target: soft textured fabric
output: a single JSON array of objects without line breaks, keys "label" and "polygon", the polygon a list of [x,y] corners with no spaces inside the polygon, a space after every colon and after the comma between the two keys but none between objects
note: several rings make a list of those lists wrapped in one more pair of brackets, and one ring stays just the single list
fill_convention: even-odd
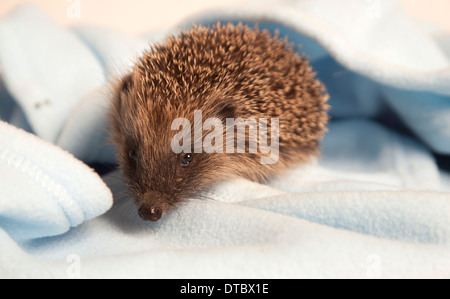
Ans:
[{"label": "soft textured fabric", "polygon": [[195,23],[207,25],[220,21],[241,22],[287,36],[307,57],[330,93],[331,119],[319,158],[306,165],[294,165],[289,172],[264,185],[238,179],[213,186],[197,197],[187,201],[155,223],[141,221],[117,169],[100,178],[87,165],[115,165],[115,153],[108,141],[107,114],[110,96],[109,81],[127,71],[137,56],[152,43],[164,37],[160,32],[137,37],[102,28],[86,26],[65,29],[33,6],[22,6],[0,21],[0,118],[6,122],[0,122],[0,278],[112,278],[450,278],[450,174],[436,164],[435,154],[450,155],[450,34],[407,16],[395,1],[325,0],[248,1],[246,5],[202,13],[186,20],[176,28],[167,28],[166,32],[175,34]]},{"label": "soft textured fabric", "polygon": [[61,234],[68,231],[70,227],[75,227],[87,220],[102,214],[112,206],[112,194],[100,177],[83,163],[54,145],[44,141],[31,134],[0,121],[0,227],[16,240],[25,240]]}]

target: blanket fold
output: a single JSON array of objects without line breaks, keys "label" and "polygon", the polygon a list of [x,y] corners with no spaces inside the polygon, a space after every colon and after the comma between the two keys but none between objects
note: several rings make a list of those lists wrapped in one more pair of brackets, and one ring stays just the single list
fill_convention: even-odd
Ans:
[{"label": "blanket fold", "polygon": [[109,209],[112,204],[112,195],[99,176],[81,162],[68,153],[53,145],[42,140],[37,137],[3,122],[0,122],[0,173],[1,177],[0,186],[0,227],[7,231],[14,239],[21,240],[57,235],[63,233],[87,220],[102,214]]}]

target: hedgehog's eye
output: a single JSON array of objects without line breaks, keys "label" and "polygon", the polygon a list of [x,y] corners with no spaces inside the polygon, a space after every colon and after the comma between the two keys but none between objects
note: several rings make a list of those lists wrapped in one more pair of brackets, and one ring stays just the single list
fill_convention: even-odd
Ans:
[{"label": "hedgehog's eye", "polygon": [[189,153],[188,153],[184,155],[181,161],[182,165],[182,166],[186,166],[192,163],[193,157],[193,155]]},{"label": "hedgehog's eye", "polygon": [[129,151],[128,155],[132,161],[136,163],[137,162],[137,158],[136,153],[134,150],[130,150],[132,151]]}]

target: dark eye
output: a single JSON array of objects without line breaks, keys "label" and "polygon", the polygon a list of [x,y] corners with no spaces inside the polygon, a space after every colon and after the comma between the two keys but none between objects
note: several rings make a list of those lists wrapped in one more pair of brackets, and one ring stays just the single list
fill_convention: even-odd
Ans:
[{"label": "dark eye", "polygon": [[134,150],[130,150],[128,154],[130,158],[131,159],[135,162],[137,162],[137,158],[136,153]]},{"label": "dark eye", "polygon": [[187,165],[191,164],[191,163],[193,159],[193,154],[188,153],[184,155],[181,161],[181,162],[183,166],[187,166]]}]

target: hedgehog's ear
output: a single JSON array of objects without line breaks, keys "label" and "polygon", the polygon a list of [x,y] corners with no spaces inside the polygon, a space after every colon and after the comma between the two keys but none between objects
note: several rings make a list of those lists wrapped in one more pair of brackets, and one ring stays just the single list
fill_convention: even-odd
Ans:
[{"label": "hedgehog's ear", "polygon": [[227,117],[228,118],[236,118],[236,108],[235,104],[231,101],[226,100],[216,104],[215,111],[216,117],[222,120],[222,121],[225,125]]},{"label": "hedgehog's ear", "polygon": [[122,78],[120,88],[120,92],[124,94],[128,94],[130,92],[133,81],[132,83],[132,75],[131,73],[126,75]]},{"label": "hedgehog's ear", "polygon": [[114,102],[114,107],[118,113],[123,110],[123,103],[124,97],[127,97],[131,90],[132,85],[133,83],[132,79],[132,75],[131,73],[124,76],[117,81],[115,89]]},{"label": "hedgehog's ear", "polygon": [[230,101],[224,101],[224,102],[220,104],[217,108],[218,108],[218,116],[223,119],[230,118],[235,118],[236,114],[236,106]]},{"label": "hedgehog's ear", "polygon": [[211,92],[206,100],[211,105],[207,105],[210,109],[207,114],[211,117],[215,117],[220,119],[225,125],[226,118],[237,118],[237,108],[235,99],[231,96],[229,94],[228,90],[216,89]]}]

